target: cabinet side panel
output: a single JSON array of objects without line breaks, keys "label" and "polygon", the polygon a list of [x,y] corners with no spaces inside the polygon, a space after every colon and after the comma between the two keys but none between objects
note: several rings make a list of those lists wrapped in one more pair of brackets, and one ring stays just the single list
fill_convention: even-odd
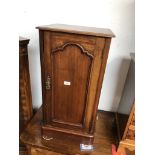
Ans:
[{"label": "cabinet side panel", "polygon": [[97,110],[98,101],[95,99],[97,99],[96,96],[99,92],[100,95],[100,90],[99,88],[102,83],[100,82],[99,82],[104,69],[104,68],[101,66],[106,64],[105,60],[103,65],[103,59],[106,60],[104,53],[103,55],[105,44],[106,44],[105,41],[107,39],[103,38],[97,38],[96,41],[96,47],[94,53],[95,51],[95,57],[93,61],[93,65],[91,73],[91,78],[89,92],[88,97],[88,101],[86,109],[85,127],[90,134],[91,130],[91,129],[94,123],[93,118]]},{"label": "cabinet side panel", "polygon": [[101,54],[102,52],[102,54],[100,58],[101,60],[100,72],[98,80],[97,87],[96,91],[94,104],[93,107],[94,111],[92,113],[92,117],[91,121],[92,123],[90,125],[90,133],[93,133],[95,129],[96,119],[97,110],[99,102],[100,95],[101,91],[102,85],[103,80],[106,66],[109,52],[111,42],[111,38],[106,38],[104,42],[105,42],[103,47],[102,41],[103,43],[103,40],[100,40],[100,46],[102,46]]}]

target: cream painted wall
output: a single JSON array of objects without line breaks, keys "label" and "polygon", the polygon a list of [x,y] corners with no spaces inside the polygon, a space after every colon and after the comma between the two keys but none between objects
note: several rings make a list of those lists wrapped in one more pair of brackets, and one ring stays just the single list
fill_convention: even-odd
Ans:
[{"label": "cream painted wall", "polygon": [[75,1],[71,0],[44,0],[36,1],[26,0],[20,2],[19,18],[20,22],[19,29],[19,35],[30,39],[29,48],[29,59],[30,69],[31,83],[32,95],[33,103],[34,107],[38,107],[42,104],[41,91],[40,63],[39,52],[39,43],[38,32],[35,28],[36,26],[50,24],[55,23],[59,23],[76,25],[91,26],[98,27],[109,28],[115,33],[116,37],[112,41],[110,52],[106,69],[104,81],[100,99],[99,108],[108,111],[116,111],[119,103],[123,88],[126,76],[130,61],[130,53],[135,51],[134,46],[134,0],[79,0]]}]

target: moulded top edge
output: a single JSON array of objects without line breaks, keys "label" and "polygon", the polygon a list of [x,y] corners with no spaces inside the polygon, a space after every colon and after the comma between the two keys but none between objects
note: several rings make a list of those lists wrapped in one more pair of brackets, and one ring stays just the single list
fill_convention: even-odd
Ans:
[{"label": "moulded top edge", "polygon": [[38,29],[43,30],[53,31],[60,32],[72,33],[77,34],[81,34],[94,36],[105,37],[115,37],[114,33],[109,29],[105,28],[88,27],[82,26],[68,25],[62,24],[53,24],[49,25],[35,27]]},{"label": "moulded top edge", "polygon": [[19,45],[27,45],[29,43],[30,39],[29,39],[22,37],[19,36]]},{"label": "moulded top edge", "polygon": [[29,39],[19,36],[19,41],[29,41],[31,39]]}]

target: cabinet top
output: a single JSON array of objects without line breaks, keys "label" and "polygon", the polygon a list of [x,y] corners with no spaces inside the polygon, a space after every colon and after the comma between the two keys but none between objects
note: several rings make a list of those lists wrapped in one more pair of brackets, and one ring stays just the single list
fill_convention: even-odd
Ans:
[{"label": "cabinet top", "polygon": [[57,24],[53,24],[49,25],[35,27],[38,29],[43,30],[45,30],[59,32],[63,32],[77,34],[81,34],[94,36],[105,37],[115,37],[114,33],[109,29],[105,28],[97,28],[93,27],[77,26],[73,25]]},{"label": "cabinet top", "polygon": [[28,44],[29,43],[29,39],[19,36],[19,44],[21,45]]}]

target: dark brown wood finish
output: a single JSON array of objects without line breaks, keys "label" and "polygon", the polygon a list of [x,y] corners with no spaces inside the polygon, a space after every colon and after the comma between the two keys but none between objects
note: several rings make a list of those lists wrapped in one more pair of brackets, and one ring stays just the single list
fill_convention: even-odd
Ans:
[{"label": "dark brown wood finish", "polygon": [[33,119],[30,122],[25,130],[22,134],[21,137],[22,142],[25,143],[29,151],[29,155],[53,155],[62,154],[73,155],[77,154],[82,155],[89,155],[87,154],[96,155],[111,155],[111,143],[115,144],[116,140],[116,131],[114,127],[114,113],[99,111],[97,112],[98,118],[96,122],[96,129],[93,146],[94,146],[94,150],[92,151],[80,151],[80,146],[77,140],[76,142],[75,139],[63,137],[59,134],[59,138],[55,138],[47,140],[42,138],[41,128],[42,116],[42,109],[40,109],[35,115]]},{"label": "dark brown wood finish", "polygon": [[84,27],[61,25],[52,25],[46,26],[39,27],[40,41],[40,52],[41,60],[42,80],[43,104],[43,136],[54,137],[60,134],[67,136],[72,136],[80,140],[78,142],[93,143],[94,125],[95,127],[96,114],[102,83],[110,46],[111,38],[115,36],[113,34],[110,30],[104,29],[90,28]]},{"label": "dark brown wood finish", "polygon": [[[19,40],[19,135],[23,131],[27,124],[30,119],[31,119],[32,115],[32,102],[31,93],[30,82],[29,71],[28,56],[28,52],[27,48],[29,41],[29,39],[24,38],[20,37]],[[20,153],[23,154],[26,150],[20,141]]]}]

